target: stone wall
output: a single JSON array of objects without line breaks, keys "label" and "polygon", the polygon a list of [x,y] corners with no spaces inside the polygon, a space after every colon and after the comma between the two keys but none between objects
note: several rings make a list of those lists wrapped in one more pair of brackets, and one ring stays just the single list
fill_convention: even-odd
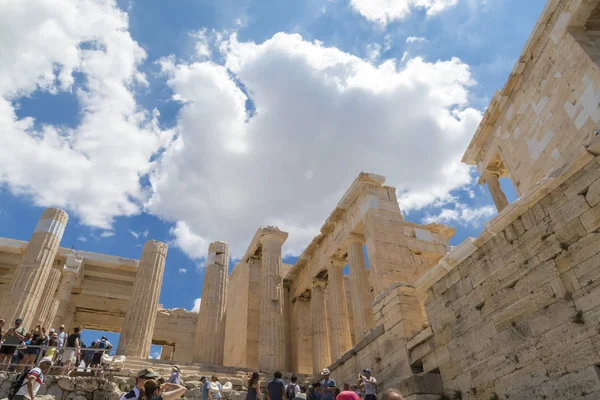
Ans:
[{"label": "stone wall", "polygon": [[503,176],[509,176],[520,195],[526,192],[547,175],[555,166],[567,163],[580,152],[585,142],[591,138],[599,123],[598,107],[600,80],[600,48],[597,40],[598,32],[591,29],[582,29],[596,1],[568,0],[549,0],[503,90],[498,92],[492,101],[472,142],[463,160],[469,164],[476,165],[482,177],[487,168],[501,168]]},{"label": "stone wall", "polygon": [[191,350],[194,346],[198,314],[194,312],[190,312],[183,309],[158,309],[157,314],[156,321],[152,340],[154,344],[168,345],[174,347],[174,351],[172,359],[181,362],[192,362],[193,355]]},{"label": "stone wall", "polygon": [[530,399],[567,399],[600,398],[600,157],[597,157],[545,196],[450,271],[433,286],[426,305],[430,328],[420,334],[409,344],[411,365],[421,366],[425,372],[439,372],[446,392],[460,391],[465,399],[515,398]]},{"label": "stone wall", "polygon": [[370,368],[379,382],[378,389],[379,393],[388,388],[397,387],[403,379],[409,377],[413,374],[413,370],[409,363],[407,348],[407,341],[424,328],[425,318],[420,311],[420,302],[415,288],[411,285],[404,283],[396,282],[386,289],[374,302],[374,307],[376,327],[362,340],[349,351],[331,365],[332,376],[340,386],[344,383],[352,384],[357,382],[357,376],[365,368]]}]

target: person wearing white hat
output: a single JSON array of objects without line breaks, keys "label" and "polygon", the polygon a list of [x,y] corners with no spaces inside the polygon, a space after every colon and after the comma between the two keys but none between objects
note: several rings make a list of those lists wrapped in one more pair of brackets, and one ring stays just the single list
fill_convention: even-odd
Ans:
[{"label": "person wearing white hat", "polygon": [[13,400],[33,400],[44,381],[44,375],[48,372],[52,365],[52,358],[48,357],[45,357],[40,360],[37,367],[31,369],[27,375],[26,375],[22,385],[13,398]]},{"label": "person wearing white hat", "polygon": [[321,392],[322,390],[321,399],[324,400],[331,400],[335,399],[336,381],[330,378],[330,370],[326,368],[322,370],[321,375],[323,379],[321,382]]}]

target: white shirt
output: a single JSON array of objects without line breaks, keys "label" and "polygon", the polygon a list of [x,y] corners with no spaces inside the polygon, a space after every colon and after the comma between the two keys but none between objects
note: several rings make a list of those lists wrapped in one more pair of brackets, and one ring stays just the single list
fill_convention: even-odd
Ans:
[{"label": "white shirt", "polygon": [[139,390],[136,385],[130,392],[125,393],[121,396],[120,400],[130,400],[139,399],[140,397],[140,390]]},{"label": "white shirt", "polygon": [[35,397],[39,389],[43,383],[44,377],[41,369],[36,367],[31,370],[23,382],[23,386],[19,389],[16,395],[22,395],[26,398],[31,400],[29,395],[28,384],[31,377],[34,377],[33,384],[33,393]]},{"label": "white shirt", "polygon": [[67,334],[67,333],[63,331],[64,332],[60,332],[57,334],[58,346],[59,347],[63,347],[68,335]]},{"label": "white shirt", "polygon": [[366,379],[367,380],[363,380],[364,385],[364,389],[365,395],[375,395],[376,393],[376,380],[372,375],[371,377]]}]

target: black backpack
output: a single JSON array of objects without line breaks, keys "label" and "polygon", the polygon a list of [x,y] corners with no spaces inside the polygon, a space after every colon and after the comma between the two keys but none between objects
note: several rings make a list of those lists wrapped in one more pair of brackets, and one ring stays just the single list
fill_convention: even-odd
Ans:
[{"label": "black backpack", "polygon": [[24,383],[25,379],[30,372],[32,368],[26,367],[16,378],[12,383],[9,390],[8,395],[8,400],[12,400],[17,393],[21,388],[27,384],[26,382]]},{"label": "black backpack", "polygon": [[288,400],[291,400],[295,398],[295,389],[297,385],[294,383],[289,383],[286,392],[286,396]]}]

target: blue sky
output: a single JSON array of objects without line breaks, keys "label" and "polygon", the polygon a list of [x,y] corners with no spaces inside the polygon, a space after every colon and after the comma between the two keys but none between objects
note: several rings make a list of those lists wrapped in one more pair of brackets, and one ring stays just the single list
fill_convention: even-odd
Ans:
[{"label": "blue sky", "polygon": [[[476,172],[458,162],[495,90],[502,87],[546,1],[542,0],[431,0],[426,7],[416,7],[414,0],[338,0],[242,1],[82,0],[57,6],[51,1],[27,0],[0,4],[0,46],[6,50],[0,58],[4,79],[0,78],[0,134],[5,144],[0,151],[0,236],[27,240],[45,206],[63,206],[71,216],[61,246],[139,259],[143,242],[150,238],[170,243],[161,299],[164,306],[190,308],[201,295],[204,256],[210,241],[223,240],[230,244],[233,257],[240,257],[257,227],[275,224],[291,233],[285,248],[287,263],[295,260],[360,170],[382,174],[396,188],[406,219],[418,222],[437,221],[457,227],[453,245],[479,233],[483,222],[495,215],[488,191],[476,184]],[[517,197],[508,180],[501,182],[510,200]]]}]

